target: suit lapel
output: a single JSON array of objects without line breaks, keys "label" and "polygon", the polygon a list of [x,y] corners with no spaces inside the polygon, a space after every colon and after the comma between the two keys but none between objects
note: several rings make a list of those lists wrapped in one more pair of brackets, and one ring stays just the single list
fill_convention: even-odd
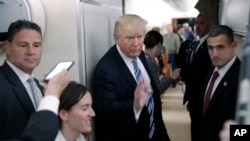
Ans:
[{"label": "suit lapel", "polygon": [[[113,50],[112,50],[114,54],[115,58],[120,66],[119,67],[120,70],[122,75],[124,76],[124,80],[125,78],[133,87],[137,85],[137,83],[134,78],[127,66],[120,55],[116,47],[117,46],[113,46]],[[155,83],[152,83],[153,81],[153,76],[152,76],[149,68],[147,64],[144,52],[142,51],[140,55],[137,57],[139,57],[147,72],[151,81],[151,84],[152,87],[154,91],[154,93],[159,93],[157,87]]]},{"label": "suit lapel", "polygon": [[3,72],[6,76],[6,77],[13,86],[13,91],[17,98],[19,100],[21,104],[27,112],[29,114],[33,113],[35,110],[31,100],[25,88],[20,80],[13,70],[8,66],[6,62],[5,62],[3,66]]},{"label": "suit lapel", "polygon": [[113,48],[113,52],[116,60],[118,62],[120,71],[124,78],[125,79],[132,85],[130,86],[136,86],[137,83],[134,78],[129,69],[123,60],[118,51],[116,47],[116,46],[111,47]]},{"label": "suit lapel", "polygon": [[198,49],[195,54],[195,55],[201,53],[199,52],[203,52],[204,49],[206,49],[207,44],[206,40],[205,40]]}]

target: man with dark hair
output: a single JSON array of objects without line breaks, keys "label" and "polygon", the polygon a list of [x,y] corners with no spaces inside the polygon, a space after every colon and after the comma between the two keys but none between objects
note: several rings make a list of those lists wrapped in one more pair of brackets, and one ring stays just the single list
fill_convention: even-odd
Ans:
[{"label": "man with dark hair", "polygon": [[179,77],[180,73],[180,68],[176,68],[172,73],[170,77],[168,77],[164,76],[159,79],[159,67],[154,59],[158,56],[162,54],[162,50],[163,44],[162,46],[163,41],[163,37],[162,36],[159,32],[155,31],[152,30],[152,31],[147,32],[144,39],[145,51],[145,52],[147,63],[151,71],[160,93],[163,94],[165,90],[167,90],[170,85]]},{"label": "man with dark hair", "polygon": [[[49,82],[44,95],[43,93],[43,88],[39,83],[37,79],[33,77],[33,70],[37,67],[40,62],[42,50],[42,35],[40,27],[35,23],[23,20],[19,20],[10,24],[8,31],[7,39],[5,42],[6,59],[2,66],[0,66],[0,112],[1,110],[0,119],[0,140],[14,139],[29,140],[50,140],[55,138],[59,127],[58,120],[56,116],[59,103],[59,97],[62,91],[67,84],[68,80],[68,75],[65,71],[54,79],[52,78]],[[43,95],[46,97],[41,101]],[[40,118],[44,118],[39,121]]]},{"label": "man with dark hair", "polygon": [[200,122],[199,132],[195,135],[199,135],[201,141],[219,141],[219,133],[222,128],[225,121],[230,119],[234,119],[236,103],[238,88],[239,73],[241,61],[239,59],[235,54],[237,43],[234,39],[234,35],[232,29],[224,25],[220,25],[210,31],[207,39],[209,55],[214,66],[209,73],[208,77],[205,84],[200,101],[198,118]]},{"label": "man with dark hair", "polygon": [[210,28],[210,23],[203,14],[199,13],[197,17],[196,24],[196,29],[197,33],[200,37],[200,38],[199,42],[196,42],[196,46],[192,49],[191,56],[189,57],[189,61],[190,63],[187,69],[182,71],[187,71],[186,74],[186,79],[185,83],[186,87],[183,103],[186,104],[187,102],[187,108],[190,114],[191,122],[191,133],[192,141],[199,141],[196,134],[198,129],[199,124],[197,121],[198,107],[203,88],[208,73],[212,66],[211,60],[210,60],[207,47],[207,41],[206,41]]}]

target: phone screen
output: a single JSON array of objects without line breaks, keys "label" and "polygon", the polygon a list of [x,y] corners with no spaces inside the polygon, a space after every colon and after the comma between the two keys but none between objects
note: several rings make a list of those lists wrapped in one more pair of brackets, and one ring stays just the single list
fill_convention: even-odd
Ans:
[{"label": "phone screen", "polygon": [[44,79],[47,80],[49,80],[50,79],[58,73],[62,71],[64,69],[69,70],[74,63],[74,61],[67,61],[63,62],[58,62],[60,63],[56,64],[55,68],[54,66],[53,69],[46,75]]}]

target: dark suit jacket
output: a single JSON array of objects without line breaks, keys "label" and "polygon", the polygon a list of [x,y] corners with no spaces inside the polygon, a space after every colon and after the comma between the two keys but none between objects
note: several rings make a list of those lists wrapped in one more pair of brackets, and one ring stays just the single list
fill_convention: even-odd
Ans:
[{"label": "dark suit jacket", "polygon": [[[13,70],[12,70],[6,62],[4,62],[4,63],[0,68],[0,112],[1,110],[0,118],[0,139],[6,139],[19,137],[24,130],[28,122],[31,115],[31,114],[35,112],[35,109],[29,96],[25,88],[20,80]],[[38,81],[36,80],[36,81],[38,85]],[[39,84],[40,88],[42,87]]]},{"label": "dark suit jacket", "polygon": [[212,67],[211,59],[210,58],[208,52],[206,39],[201,45],[195,54],[191,63],[188,69],[188,74],[189,74],[186,83],[185,81],[186,87],[186,89],[184,97],[184,102],[185,104],[187,100],[188,101],[192,109],[195,110],[194,108],[198,105],[201,95],[206,78],[208,74],[208,73]]},{"label": "dark suit jacket", "polygon": [[59,129],[59,125],[58,116],[52,112],[50,111],[43,110],[43,111],[36,112],[32,114],[28,123],[28,124],[23,132],[20,137],[13,139],[7,139],[1,140],[0,138],[0,141],[54,141]]},{"label": "dark suit jacket", "polygon": [[199,125],[197,117],[198,117],[198,109],[199,103],[202,93],[206,78],[212,66],[211,60],[208,53],[207,45],[207,41],[205,40],[198,49],[196,53],[194,54],[193,59],[188,69],[187,70],[187,74],[189,74],[186,81],[185,80],[186,90],[184,95],[184,99],[183,103],[185,104],[188,100],[188,105],[191,121],[191,133],[192,141],[200,141],[196,139],[198,137],[194,134],[199,131],[198,127]]},{"label": "dark suit jacket", "polygon": [[[204,87],[203,93],[202,97],[200,101],[199,117],[201,122],[200,125],[201,125],[200,129],[201,133],[200,134],[201,138],[200,141],[219,141],[219,133],[223,126],[223,124],[226,120],[230,119],[234,119],[236,104],[237,95],[238,89],[239,76],[240,64],[240,60],[237,58],[231,67],[226,73],[217,87],[211,99],[207,109],[203,116],[203,104],[206,87]],[[209,74],[209,76],[205,84],[208,85],[209,78],[210,78],[212,74],[214,69],[212,69]]]},{"label": "dark suit jacket", "polygon": [[[138,121],[136,123],[133,109],[134,91],[137,85],[136,81],[123,60],[118,51],[115,44],[101,59],[98,63],[95,69],[94,74],[94,106],[96,113],[95,123],[96,135],[96,140],[99,141],[149,141],[148,135],[149,131],[149,115],[146,107],[143,108],[140,116]],[[139,57],[143,64],[150,77],[151,81],[151,85],[154,91],[153,95],[154,101],[154,112],[155,132],[154,136],[153,141],[170,141],[162,118],[162,111],[160,95],[157,89],[157,87],[148,67],[147,64],[144,53],[142,52]]]}]

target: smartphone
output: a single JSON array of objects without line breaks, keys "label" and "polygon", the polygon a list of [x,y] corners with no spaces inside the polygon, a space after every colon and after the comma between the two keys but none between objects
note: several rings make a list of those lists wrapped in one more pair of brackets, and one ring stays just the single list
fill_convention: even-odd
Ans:
[{"label": "smartphone", "polygon": [[60,72],[64,69],[69,70],[72,66],[74,63],[74,61],[62,61],[64,62],[60,62],[55,65],[49,72],[45,77],[44,80],[47,81]]}]

